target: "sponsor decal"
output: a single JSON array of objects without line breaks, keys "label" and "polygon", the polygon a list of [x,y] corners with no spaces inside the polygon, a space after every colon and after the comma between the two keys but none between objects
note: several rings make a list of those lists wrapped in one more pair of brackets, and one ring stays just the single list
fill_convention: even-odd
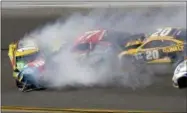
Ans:
[{"label": "sponsor decal", "polygon": [[165,48],[164,47],[163,52],[168,53],[169,52],[182,51],[184,50],[184,46],[178,45],[176,46]]},{"label": "sponsor decal", "polygon": [[17,65],[17,69],[20,70],[24,68],[25,64],[25,62],[23,61],[18,61],[16,65]]}]

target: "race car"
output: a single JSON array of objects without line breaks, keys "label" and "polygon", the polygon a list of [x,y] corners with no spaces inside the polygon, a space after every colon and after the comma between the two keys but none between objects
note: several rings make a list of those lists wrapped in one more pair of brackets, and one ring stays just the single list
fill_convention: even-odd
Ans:
[{"label": "race car", "polygon": [[165,28],[161,28],[157,29],[157,31],[152,33],[143,40],[141,45],[139,47],[132,49],[125,50],[118,55],[119,58],[121,63],[122,69],[125,64],[125,62],[129,61],[135,64],[135,65],[139,65],[139,67],[143,67],[144,63],[146,67],[147,64],[154,64],[154,67],[157,63],[159,65],[170,64],[175,65],[175,63],[184,58],[184,52],[187,51],[183,48],[186,46],[186,29],[182,28],[177,28],[167,27]]},{"label": "race car", "polygon": [[[143,33],[137,34],[133,34],[126,32],[112,30],[108,30],[104,29],[106,30],[96,30],[85,32],[82,36],[78,37],[73,46],[73,53],[80,54],[81,57],[91,58],[91,56],[99,55],[99,54],[105,56],[107,52],[108,56],[115,56],[117,59],[117,55],[124,50],[136,47],[140,45],[142,40],[145,37]],[[108,52],[109,53],[111,54],[109,55]],[[103,59],[105,59],[104,57]],[[100,61],[99,59],[98,61]]]},{"label": "race car", "polygon": [[[86,32],[81,36],[76,39],[74,44],[72,48],[72,52],[77,55],[78,55],[79,58],[77,59],[81,58],[83,61],[84,64],[85,60],[88,61],[87,64],[96,64],[101,61],[107,58],[108,57],[110,57],[115,54],[109,54],[112,53],[116,52],[119,50],[117,42],[120,38],[123,38],[130,35],[129,33],[123,32],[112,31],[104,30],[92,30],[94,31],[90,31]],[[107,54],[109,55],[106,55]],[[106,58],[103,58],[104,57]]]},{"label": "race car", "polygon": [[27,64],[34,61],[40,56],[39,49],[34,41],[35,40],[32,40],[28,39],[30,40],[24,39],[26,40],[21,40],[15,43],[11,43],[9,46],[8,56],[9,56],[13,71],[13,77],[14,77],[16,82],[16,86],[21,90],[23,90],[27,88],[25,87],[24,86],[25,79],[23,75],[24,74],[21,74]]},{"label": "race car", "polygon": [[[22,40],[20,41],[19,41],[15,43],[11,43],[9,46],[8,56],[9,56],[12,66],[13,70],[17,70],[18,71],[22,69],[25,65],[27,63],[34,60],[38,55],[39,50],[36,44],[32,39],[32,41],[30,40]],[[17,78],[17,74],[13,73],[13,77]]]},{"label": "race car", "polygon": [[172,80],[173,82],[173,86],[180,89],[187,88],[187,59],[185,59],[185,60],[180,62],[175,69]]},{"label": "race car", "polygon": [[[14,78],[16,82],[16,86],[17,86],[19,90],[24,91],[22,92],[27,91],[35,89],[44,89],[46,88],[42,85],[40,85],[44,83],[40,82],[36,82],[42,80],[43,76],[42,76],[47,63],[50,62],[51,62],[50,59],[57,51],[57,47],[54,47],[54,52],[51,48],[50,52],[48,51],[46,53],[46,50],[48,50],[50,49],[44,49],[45,51],[42,51],[35,39],[27,38],[26,38],[18,41],[19,42],[11,43],[9,46],[8,56],[9,56],[13,71],[13,78]],[[59,48],[60,50],[60,47]]]},{"label": "race car", "polygon": [[121,43],[120,41],[131,35],[131,34],[126,32],[122,32],[110,30],[92,30],[94,31],[90,31],[86,32],[81,36],[76,39],[75,42],[73,46],[73,51],[76,52],[81,52],[88,53],[92,51],[93,51],[96,46],[97,45],[101,44],[102,45],[115,44],[117,45]]},{"label": "race car", "polygon": [[[74,45],[71,46],[72,50],[71,48],[73,54],[77,54],[79,63],[87,65],[94,67],[98,69],[104,64],[112,67],[111,70],[116,68],[117,64],[116,63],[118,59],[117,58],[118,53],[122,51],[124,49],[140,44],[139,42],[134,44],[132,40],[130,45],[130,43],[126,44],[128,41],[127,42],[128,37],[132,37],[132,34],[126,32],[122,32],[107,30],[97,30],[95,31],[91,31],[87,32],[76,40]],[[26,40],[21,40],[16,43],[13,43],[9,45],[9,54],[8,52],[13,69],[13,77],[15,78],[16,82],[16,86],[22,91],[29,91],[29,90],[45,88],[42,82],[41,82],[43,75],[44,77],[43,72],[45,71],[45,67],[48,63],[50,60],[51,56],[48,55],[49,52],[43,51],[35,41],[30,39],[28,40],[24,39]],[[55,52],[53,51],[49,54],[55,56],[56,51],[58,52],[57,53],[65,47],[61,45],[60,47],[56,47],[54,48]],[[50,50],[52,48],[48,47],[50,48],[44,49],[45,50]],[[142,34],[141,34],[137,36],[142,36]]]}]

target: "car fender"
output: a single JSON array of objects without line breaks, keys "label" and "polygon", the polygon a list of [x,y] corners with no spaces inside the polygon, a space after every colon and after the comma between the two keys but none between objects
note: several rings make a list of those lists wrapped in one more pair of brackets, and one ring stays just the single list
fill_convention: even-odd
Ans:
[{"label": "car fender", "polygon": [[123,56],[128,55],[128,56],[131,55],[135,54],[137,52],[136,49],[132,49],[125,51],[121,52],[118,56],[118,57],[120,60]]},{"label": "car fender", "polygon": [[187,60],[186,60],[182,62],[176,67],[176,68],[174,72],[174,74],[172,80],[173,82],[177,83],[177,80],[182,77],[186,76],[187,78]]}]

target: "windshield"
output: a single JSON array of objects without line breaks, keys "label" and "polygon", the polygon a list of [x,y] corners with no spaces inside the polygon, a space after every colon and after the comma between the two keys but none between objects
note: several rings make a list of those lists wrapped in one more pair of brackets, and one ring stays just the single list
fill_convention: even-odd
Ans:
[{"label": "windshield", "polygon": [[137,45],[133,45],[125,47],[124,46],[124,50],[133,49],[137,48],[142,44],[135,44]]}]

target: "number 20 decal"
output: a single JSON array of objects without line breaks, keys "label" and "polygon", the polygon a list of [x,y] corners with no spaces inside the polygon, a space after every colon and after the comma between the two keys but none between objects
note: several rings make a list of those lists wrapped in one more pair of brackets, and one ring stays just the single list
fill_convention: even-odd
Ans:
[{"label": "number 20 decal", "polygon": [[146,59],[149,60],[158,59],[159,58],[159,54],[158,50],[154,50],[150,51],[146,51]]},{"label": "number 20 decal", "polygon": [[157,32],[154,33],[150,36],[166,36],[171,32],[172,28],[167,28],[163,29],[157,29]]}]

